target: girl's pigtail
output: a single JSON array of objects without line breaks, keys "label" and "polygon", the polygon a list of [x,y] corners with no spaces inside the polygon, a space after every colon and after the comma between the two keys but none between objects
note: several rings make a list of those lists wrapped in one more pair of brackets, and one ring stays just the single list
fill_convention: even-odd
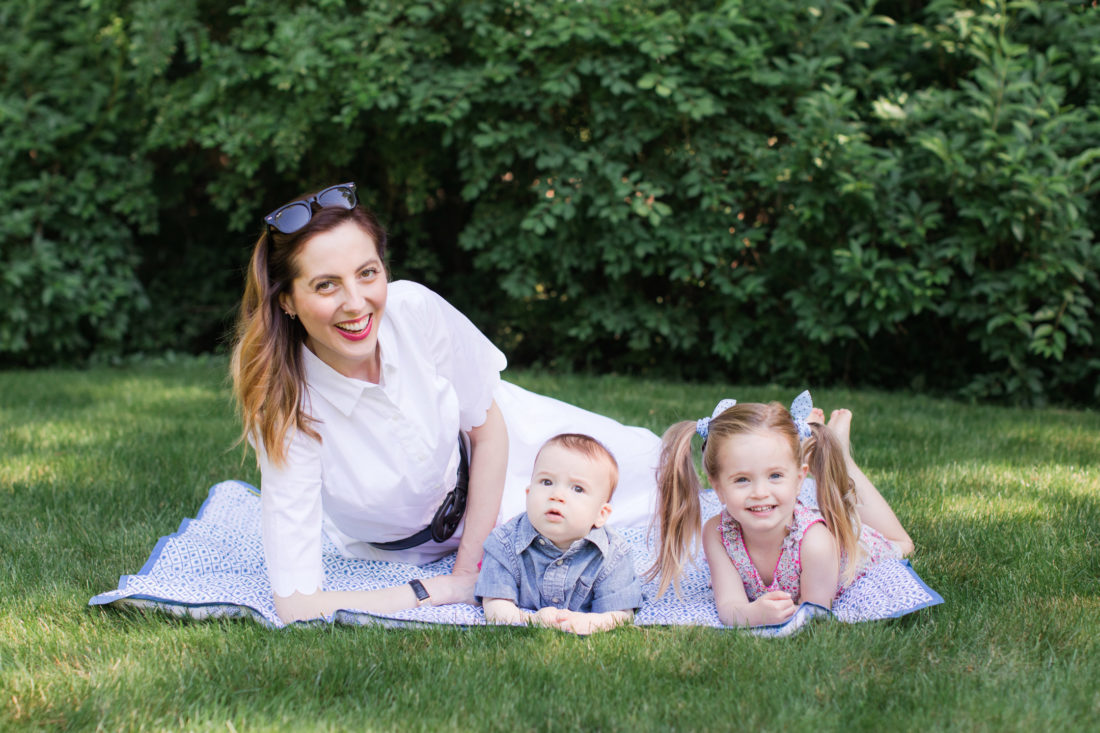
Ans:
[{"label": "girl's pigtail", "polygon": [[646,582],[659,577],[658,597],[663,595],[671,584],[680,596],[679,581],[686,563],[692,556],[688,551],[698,545],[701,527],[699,494],[701,487],[691,451],[691,441],[696,429],[695,421],[684,421],[672,425],[662,437],[661,455],[657,473],[657,508],[653,521],[659,524],[659,544],[656,562],[644,575]]},{"label": "girl's pigtail", "polygon": [[818,504],[827,526],[834,537],[840,556],[845,564],[841,580],[842,585],[850,583],[862,563],[861,550],[859,543],[861,525],[856,506],[857,498],[854,483],[848,473],[842,449],[829,428],[819,423],[810,423],[812,435],[802,445],[804,460],[816,482]]}]

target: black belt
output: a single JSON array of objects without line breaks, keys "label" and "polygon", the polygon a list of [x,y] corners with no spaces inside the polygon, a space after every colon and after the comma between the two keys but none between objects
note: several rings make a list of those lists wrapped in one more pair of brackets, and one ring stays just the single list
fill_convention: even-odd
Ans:
[{"label": "black belt", "polygon": [[458,469],[455,488],[448,493],[429,526],[406,538],[387,542],[369,542],[374,548],[390,551],[404,550],[421,545],[430,540],[440,543],[452,537],[463,517],[466,508],[469,478],[469,464],[465,445],[460,435],[459,441],[460,463]]}]

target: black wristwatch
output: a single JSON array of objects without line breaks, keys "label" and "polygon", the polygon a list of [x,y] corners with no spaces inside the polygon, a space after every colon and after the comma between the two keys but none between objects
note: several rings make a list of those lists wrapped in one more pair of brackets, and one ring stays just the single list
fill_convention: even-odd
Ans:
[{"label": "black wristwatch", "polygon": [[419,579],[414,579],[409,581],[409,585],[412,589],[417,599],[417,607],[430,606],[431,602],[430,596],[423,584]]}]

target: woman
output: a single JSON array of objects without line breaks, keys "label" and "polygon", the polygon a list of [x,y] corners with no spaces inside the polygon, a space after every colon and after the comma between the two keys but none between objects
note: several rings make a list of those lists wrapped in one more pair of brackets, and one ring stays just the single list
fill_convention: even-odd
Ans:
[{"label": "woman", "polygon": [[[354,184],[348,182],[290,202],[265,217],[265,230],[254,247],[240,313],[231,369],[246,438],[255,446],[260,466],[264,548],[277,612],[284,622],[319,617],[343,608],[385,612],[420,605],[471,602],[483,543],[496,523],[521,511],[535,451],[544,440],[560,432],[590,433],[610,448],[624,469],[611,520],[621,526],[644,525],[651,514],[659,439],[651,431],[627,426],[552,399],[539,396],[499,380],[507,359],[466,318],[432,291],[410,282],[388,282],[385,266],[386,233],[358,203]],[[344,555],[423,564],[458,550],[453,573],[379,591],[325,592],[321,558],[322,534],[332,540]]]}]

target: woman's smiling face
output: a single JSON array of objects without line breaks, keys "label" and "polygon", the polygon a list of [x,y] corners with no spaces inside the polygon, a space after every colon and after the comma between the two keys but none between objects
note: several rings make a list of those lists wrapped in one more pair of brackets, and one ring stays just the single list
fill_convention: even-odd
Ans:
[{"label": "woman's smiling face", "polygon": [[296,273],[289,291],[280,296],[280,303],[286,312],[299,318],[307,333],[306,346],[323,361],[344,376],[375,382],[379,379],[378,329],[384,312],[388,288],[385,270],[375,243],[369,234],[354,222],[347,222],[331,230],[316,234],[307,241],[295,257]]}]

